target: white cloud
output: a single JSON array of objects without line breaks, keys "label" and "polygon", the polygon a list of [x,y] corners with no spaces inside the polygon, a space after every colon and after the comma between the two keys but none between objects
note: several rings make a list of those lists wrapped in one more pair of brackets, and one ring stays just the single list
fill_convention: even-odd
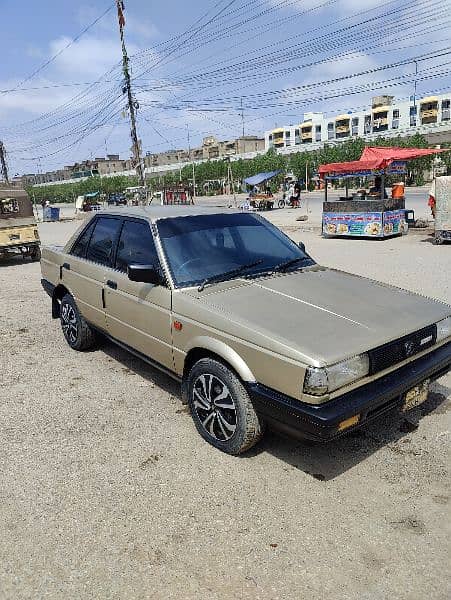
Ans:
[{"label": "white cloud", "polygon": [[[62,76],[67,80],[74,77],[81,78],[81,81],[88,81],[89,79],[100,75],[111,68],[111,66],[121,59],[121,52],[118,40],[107,38],[97,38],[89,36],[85,36],[63,51],[56,59],[53,64],[54,69],[58,71],[58,77]],[[71,40],[70,38],[63,36],[50,42],[50,55],[54,55],[65,47]]]}]

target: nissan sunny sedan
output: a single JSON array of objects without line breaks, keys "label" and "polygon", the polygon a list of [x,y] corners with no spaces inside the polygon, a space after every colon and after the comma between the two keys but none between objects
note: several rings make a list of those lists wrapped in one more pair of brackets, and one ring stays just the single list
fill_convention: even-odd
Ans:
[{"label": "nissan sunny sedan", "polygon": [[91,217],[64,247],[44,247],[41,262],[43,287],[52,299],[52,317],[60,319],[64,337],[73,350],[87,350],[103,335],[178,380],[199,434],[216,448],[231,454],[240,454],[255,444],[268,426],[296,436],[321,441],[328,440],[369,422],[378,415],[393,409],[408,410],[426,400],[429,383],[449,371],[451,360],[451,307],[446,304],[364,278],[318,265],[302,244],[298,245],[258,214],[209,208],[149,206],[105,210]]}]

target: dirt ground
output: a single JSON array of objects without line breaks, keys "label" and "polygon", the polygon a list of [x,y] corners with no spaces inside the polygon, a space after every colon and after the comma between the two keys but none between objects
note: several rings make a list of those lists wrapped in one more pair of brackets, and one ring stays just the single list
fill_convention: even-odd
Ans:
[{"label": "dirt ground", "polygon": [[[13,259],[0,266],[0,428],[2,455],[0,462],[0,599],[125,599],[404,600],[436,600],[450,598],[449,407],[451,380],[449,374],[433,385],[427,403],[407,416],[389,415],[360,432],[326,445],[311,445],[268,435],[259,446],[239,459],[222,454],[202,441],[180,400],[177,384],[110,343],[88,353],[74,353],[64,342],[58,322],[51,319],[49,299],[40,287],[40,265]],[[387,241],[323,240],[287,212],[283,220],[289,234],[303,241],[318,262],[373,277],[444,301],[451,299],[451,248],[434,246],[424,233]],[[64,242],[75,227],[75,223],[44,223],[39,227],[44,243]]]}]

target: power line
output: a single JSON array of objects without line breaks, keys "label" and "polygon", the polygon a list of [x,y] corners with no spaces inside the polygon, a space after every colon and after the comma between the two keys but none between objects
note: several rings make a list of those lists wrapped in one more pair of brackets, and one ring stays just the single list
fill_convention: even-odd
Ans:
[{"label": "power line", "polygon": [[56,60],[61,54],[76,42],[88,31],[95,25],[105,16],[111,11],[114,5],[111,5],[98,17],[88,25],[76,36],[72,39],[62,48],[58,51],[29,75],[19,83],[16,87],[9,90],[2,90],[1,93],[5,94],[13,92],[18,90],[25,83],[30,80],[43,70],[50,64]]}]

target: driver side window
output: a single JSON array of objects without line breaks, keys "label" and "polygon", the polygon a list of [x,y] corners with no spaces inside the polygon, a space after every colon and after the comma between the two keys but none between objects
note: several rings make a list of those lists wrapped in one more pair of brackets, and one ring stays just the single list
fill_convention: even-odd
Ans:
[{"label": "driver side window", "polygon": [[115,268],[125,273],[129,264],[153,265],[158,268],[159,264],[159,260],[151,231],[148,223],[135,221],[125,221],[123,225],[119,240],[117,252]]}]

